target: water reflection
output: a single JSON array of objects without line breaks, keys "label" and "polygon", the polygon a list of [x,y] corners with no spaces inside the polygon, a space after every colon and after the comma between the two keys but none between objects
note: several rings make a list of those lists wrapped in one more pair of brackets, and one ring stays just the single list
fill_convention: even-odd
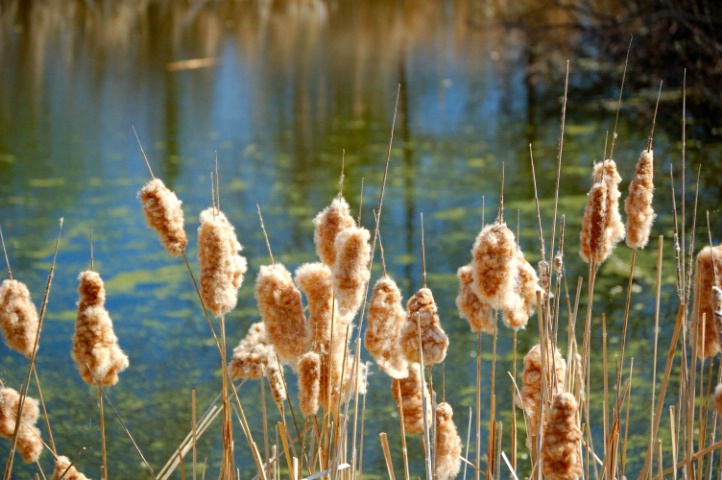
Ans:
[{"label": "water reflection", "polygon": [[[337,192],[342,150],[345,154],[345,195],[356,211],[364,178],[362,224],[371,225],[387,150],[397,88],[401,89],[382,228],[387,265],[407,296],[421,286],[419,213],[424,212],[430,282],[452,341],[447,366],[454,366],[454,379],[447,378],[447,399],[456,407],[460,426],[473,399],[475,340],[455,312],[455,268],[468,262],[468,252],[481,223],[482,197],[487,222],[497,213],[502,163],[505,167],[507,218],[519,218],[520,242],[531,260],[538,260],[533,189],[529,172],[529,144],[533,143],[546,235],[551,227],[564,64],[579,38],[571,14],[547,9],[528,16],[525,26],[499,27],[510,13],[493,1],[322,2],[318,1],[179,2],[131,0],[120,2],[6,2],[0,20],[0,130],[0,214],[16,276],[27,282],[37,302],[42,293],[58,217],[66,217],[66,227],[39,359],[58,444],[70,455],[83,446],[93,447],[81,462],[87,474],[97,477],[98,435],[94,394],[79,379],[69,355],[76,299],[76,274],[89,263],[88,234],[94,228],[96,267],[107,281],[108,306],[131,367],[110,395],[153,466],[161,465],[189,430],[191,389],[197,389],[203,406],[218,388],[218,359],[182,265],[167,257],[143,221],[135,194],[149,178],[129,127],[135,125],[155,170],[183,199],[190,238],[198,224],[196,214],[210,203],[210,174],[216,150],[221,174],[221,203],[238,230],[251,266],[237,309],[229,318],[229,342],[236,343],[257,318],[252,287],[258,267],[269,260],[254,209],[261,205],[275,255],[291,269],[314,258],[311,219]],[[602,156],[605,132],[612,129],[617,85],[590,98],[575,91],[590,75],[573,57],[560,209],[567,214],[567,275],[572,296],[577,274],[585,271],[574,250],[592,162]],[[659,168],[657,234],[671,235],[668,166],[679,159],[679,100],[662,104],[655,144]],[[624,178],[628,178],[649,132],[653,100],[645,97],[626,106],[620,119],[617,155]],[[629,253],[623,249],[603,269],[598,296],[613,329],[620,326],[623,297],[615,288],[626,283]],[[386,378],[375,373],[368,402],[368,445],[374,445],[378,431],[397,432]],[[136,479],[143,475],[125,435],[113,424],[111,475]],[[639,322],[629,327],[634,339],[648,327],[654,260],[652,251],[637,258],[644,298]],[[14,386],[23,382],[24,360],[0,346],[2,380]],[[702,177],[702,209],[713,208],[720,185],[714,170]],[[720,153],[720,144],[689,144],[687,159],[691,166]],[[511,336],[505,331],[499,337],[499,371],[511,370]],[[382,472],[385,466],[378,450],[368,447],[364,472]],[[252,418],[258,419],[256,385],[242,390]],[[209,58],[196,69],[168,69],[175,61]],[[201,445],[212,463],[218,461],[218,436]],[[527,350],[537,341],[532,331],[519,334],[519,353]],[[238,431],[237,450],[242,465],[251,464]],[[648,356],[649,345],[635,340],[628,349]],[[484,345],[484,362],[490,361],[491,345]],[[510,400],[510,387],[497,402]],[[412,469],[421,471],[416,455]]]}]

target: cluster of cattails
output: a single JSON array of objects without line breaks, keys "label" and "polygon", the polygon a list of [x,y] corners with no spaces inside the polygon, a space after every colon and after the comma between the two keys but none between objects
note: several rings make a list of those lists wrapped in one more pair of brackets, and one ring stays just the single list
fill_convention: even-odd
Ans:
[{"label": "cluster of cattails", "polygon": [[721,307],[716,300],[718,296],[715,289],[721,287],[720,276],[722,272],[722,246],[710,247],[704,247],[697,257],[693,297],[693,306],[691,318],[692,326],[692,332],[696,332],[697,349],[696,349],[698,358],[707,358],[715,355],[722,350],[719,336],[722,331],[715,314]]},{"label": "cluster of cattails", "polygon": [[617,170],[616,164],[613,159],[608,159],[595,165],[593,172],[593,185],[588,195],[582,222],[582,229],[580,237],[580,254],[584,261],[588,263],[601,264],[607,259],[618,242],[625,237],[625,228],[619,212],[619,200],[621,195],[619,189],[621,178]]},{"label": "cluster of cattails", "polygon": [[415,295],[410,298],[407,304],[407,320],[402,327],[400,334],[401,347],[408,361],[413,362],[421,362],[423,357],[423,365],[431,365],[439,363],[444,360],[449,343],[449,339],[441,327],[436,305],[431,290],[427,288],[421,288]]},{"label": "cluster of cattails", "polygon": [[38,333],[38,316],[35,306],[31,300],[27,286],[23,283],[13,279],[4,280],[0,288],[0,326],[10,347],[17,350],[27,357],[32,355]]},{"label": "cluster of cattails", "polygon": [[200,225],[198,229],[198,258],[201,270],[200,278],[201,294],[204,304],[214,315],[219,316],[223,315],[235,308],[237,301],[237,291],[240,287],[247,269],[247,263],[245,258],[237,253],[243,249],[237,238],[233,227],[224,214],[216,208],[209,208],[200,213]]},{"label": "cluster of cattails", "polygon": [[554,397],[549,416],[544,429],[541,452],[542,460],[542,472],[548,480],[576,480],[583,474],[580,451],[581,431],[578,425],[577,414],[578,407],[574,396],[569,393],[560,393]]},{"label": "cluster of cattails", "polygon": [[457,477],[461,464],[461,439],[457,433],[457,429],[453,421],[453,411],[450,404],[443,402],[436,406],[436,441],[435,464],[435,477],[439,480],[446,480]]},{"label": "cluster of cattails", "polygon": [[80,297],[73,341],[72,357],[76,362],[82,378],[88,383],[94,385],[96,380],[102,386],[114,385],[119,381],[118,374],[128,367],[129,361],[118,345],[118,340],[113,330],[113,324],[108,312],[104,307],[106,294],[103,282],[99,274],[93,271],[83,271],[79,277],[79,291]]},{"label": "cluster of cattails", "polygon": [[143,205],[143,209],[148,225],[159,233],[162,244],[172,256],[182,255],[187,245],[187,239],[184,228],[184,219],[181,207],[182,203],[172,191],[168,189],[160,179],[154,178],[143,187],[138,194]]},{"label": "cluster of cattails", "polygon": [[0,436],[8,438],[13,436],[17,427],[17,450],[28,464],[38,461],[43,448],[39,429],[35,426],[39,416],[39,408],[37,400],[26,396],[23,403],[23,407],[20,416],[20,424],[18,428],[17,422],[21,399],[20,393],[10,387],[2,387],[0,391]]},{"label": "cluster of cattails", "polygon": [[51,480],[72,480],[90,480],[86,476],[77,470],[71,463],[68,457],[64,456],[58,456],[55,462],[54,472]]},{"label": "cluster of cattails", "polygon": [[[555,395],[564,391],[564,384],[566,372],[566,362],[557,348],[547,347],[546,352],[542,351],[541,345],[537,344],[528,352],[523,361],[524,367],[522,374],[523,387],[520,392],[521,398],[521,405],[525,413],[527,430],[530,434],[527,439],[527,446],[531,448],[532,443],[531,438],[537,435],[540,420],[543,393],[542,389],[545,381],[551,398]],[[546,379],[543,377],[548,371]],[[546,355],[542,359],[542,354]]]}]

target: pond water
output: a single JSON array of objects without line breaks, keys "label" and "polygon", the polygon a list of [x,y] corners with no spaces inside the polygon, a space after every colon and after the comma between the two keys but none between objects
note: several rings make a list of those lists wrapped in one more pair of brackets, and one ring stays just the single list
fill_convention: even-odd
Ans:
[{"label": "pond water", "polygon": [[[387,268],[407,297],[422,285],[420,216],[423,212],[428,278],[452,344],[445,364],[445,399],[451,403],[463,438],[474,401],[476,338],[455,310],[456,268],[469,262],[469,251],[481,224],[495,219],[504,169],[504,213],[532,264],[540,259],[529,146],[533,146],[545,237],[549,239],[552,222],[565,62],[570,59],[570,80],[559,205],[566,218],[565,271],[572,304],[577,277],[587,272],[577,253],[580,224],[594,160],[600,160],[613,130],[623,58],[618,59],[619,82],[593,89],[599,66],[595,59],[571,57],[580,38],[574,30],[503,27],[493,3],[457,2],[236,2],[211,4],[178,2],[17,2],[0,11],[0,219],[14,276],[28,284],[36,304],[42,299],[60,217],[65,221],[37,362],[58,450],[71,458],[83,447],[89,448],[78,463],[87,475],[99,479],[100,457],[97,399],[94,389],[82,382],[70,354],[76,311],[78,274],[89,267],[91,229],[95,269],[104,277],[115,331],[132,364],[108,395],[151,464],[158,471],[190,429],[192,389],[196,390],[201,411],[215,397],[220,385],[219,359],[182,260],[168,256],[145,223],[136,193],[150,179],[130,127],[135,126],[155,173],[182,198],[190,241],[188,255],[195,270],[198,213],[210,205],[210,175],[217,154],[221,205],[235,227],[250,265],[236,308],[226,319],[229,351],[259,318],[252,290],[259,266],[270,263],[255,207],[261,207],[274,255],[291,270],[315,257],[311,218],[337,194],[342,157],[345,162],[344,195],[369,229],[378,198],[398,91],[400,95],[381,225]],[[678,208],[682,166],[681,92],[664,90],[654,137],[658,216],[652,236],[665,235],[661,348],[666,350],[675,316],[671,168],[675,173]],[[636,357],[631,453],[638,455],[646,445],[651,374],[656,243],[638,254],[627,358]],[[720,140],[696,125],[694,111],[688,111],[686,154],[687,216],[691,222],[696,169],[701,165],[699,212],[710,210],[714,241],[719,241],[721,180],[713,160],[722,154]],[[401,464],[398,421],[387,377],[372,366],[366,408],[364,475],[385,475],[378,433],[388,431],[397,470]],[[624,93],[614,154],[626,185],[649,135],[658,83]],[[601,312],[607,315],[610,349],[618,351],[631,251],[621,245],[599,272],[594,338],[601,338]],[[125,433],[106,409],[110,478],[146,478],[147,474]],[[502,327],[498,338],[497,404],[511,404],[512,334]],[[17,389],[25,381],[27,359],[1,344],[0,379]],[[260,436],[259,387],[252,381],[240,390],[255,432]],[[200,442],[200,457],[215,466],[220,459],[220,423]],[[246,479],[255,468],[239,428],[235,433],[237,465]],[[538,340],[535,318],[518,336],[519,360]],[[413,439],[409,446],[413,473],[423,473],[420,441]],[[491,363],[491,338],[483,339],[484,385],[488,385]],[[31,478],[37,468],[16,462],[16,478]],[[593,386],[601,389],[601,363],[595,360]],[[48,477],[53,460],[46,454],[40,461]],[[9,441],[0,441],[0,458],[7,458]],[[680,78],[683,65],[669,68],[668,75]],[[499,416],[508,424],[511,409],[505,406]],[[638,52],[654,52],[654,45],[639,44]],[[434,385],[442,385],[440,368],[436,369]],[[552,15],[538,22],[564,23]],[[629,64],[629,76],[644,66]],[[706,225],[697,234],[707,244]],[[490,392],[483,392],[486,416]],[[377,260],[372,281],[381,274]],[[201,58],[195,65],[177,62]]]}]

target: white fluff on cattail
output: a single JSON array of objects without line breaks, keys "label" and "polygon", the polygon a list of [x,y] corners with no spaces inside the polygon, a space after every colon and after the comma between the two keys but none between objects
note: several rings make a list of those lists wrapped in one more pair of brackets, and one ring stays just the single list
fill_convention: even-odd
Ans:
[{"label": "white fluff on cattail", "polygon": [[407,321],[403,324],[400,334],[400,343],[406,359],[410,362],[421,362],[420,348],[423,353],[423,361],[425,366],[436,364],[444,360],[449,343],[448,337],[441,326],[435,302],[431,290],[427,288],[421,288],[415,295],[410,298],[407,304]]},{"label": "white fluff on cattail", "polygon": [[401,379],[393,379],[391,386],[392,393],[397,404],[403,412],[404,427],[406,434],[421,434],[424,430],[424,403],[428,416],[426,423],[431,424],[431,404],[428,392],[424,392],[426,385],[423,379],[420,364],[416,363],[410,363],[408,376]]},{"label": "white fluff on cattail", "polygon": [[635,169],[635,174],[629,186],[629,194],[625,201],[625,212],[627,216],[626,231],[626,243],[631,248],[643,248],[647,245],[655,215],[652,204],[654,190],[653,175],[653,153],[651,149],[642,152]]},{"label": "white fluff on cattail", "polygon": [[406,321],[406,313],[401,303],[401,293],[397,285],[391,278],[386,277],[378,280],[374,288],[368,311],[368,326],[365,336],[365,346],[374,359],[381,370],[393,378],[402,378],[408,376],[408,364],[400,345],[401,328]]},{"label": "white fluff on cattail", "polygon": [[351,321],[360,307],[363,301],[370,274],[369,268],[371,252],[369,241],[371,235],[366,228],[349,227],[339,232],[336,238],[335,243],[337,254],[332,270],[333,276],[333,283],[337,307],[342,320],[347,323]]},{"label": "white fluff on cattail", "polygon": [[322,262],[329,266],[333,266],[335,262],[337,249],[335,242],[337,236],[340,231],[355,226],[355,221],[351,215],[349,205],[343,197],[339,196],[332,201],[331,205],[327,207],[316,216],[313,221],[315,227],[314,234],[314,240],[318,255]]},{"label": "white fluff on cattail", "polygon": [[148,225],[159,233],[161,242],[169,253],[173,256],[177,256],[183,253],[187,245],[187,239],[184,229],[184,223],[183,212],[181,208],[182,203],[172,191],[168,189],[160,179],[155,178],[147,183],[140,191],[138,195],[143,205],[143,209]]},{"label": "white fluff on cattail", "polygon": [[[23,405],[20,425],[17,432],[18,437],[17,448],[26,463],[32,463],[37,461],[44,448],[40,436],[40,432],[36,425],[39,415],[39,405],[37,400],[26,396]],[[9,387],[0,388],[0,436],[10,438],[15,434],[17,420],[21,397],[20,393]]]},{"label": "white fluff on cattail", "polygon": [[80,472],[73,466],[71,466],[71,462],[69,458],[65,456],[58,456],[55,462],[54,472],[51,480],[72,480],[91,480]]},{"label": "white fluff on cattail", "polygon": [[458,434],[456,426],[453,420],[453,411],[450,404],[443,402],[437,405],[436,410],[436,443],[435,476],[436,480],[447,480],[455,477],[459,474],[461,463],[461,439]]},{"label": "white fluff on cattail", "polygon": [[6,279],[0,287],[0,326],[10,347],[15,349],[27,357],[31,356],[34,347],[39,325],[38,316],[35,306],[32,302],[27,286],[23,283],[13,279]]},{"label": "white fluff on cattail", "polygon": [[498,221],[485,227],[478,235],[472,249],[472,269],[473,281],[472,285],[475,293],[479,296],[480,300],[489,304],[493,308],[501,310],[513,308],[515,303],[514,284],[517,272],[517,248],[513,232],[503,223]]},{"label": "white fluff on cattail", "polygon": [[469,322],[472,332],[477,333],[479,332],[492,333],[496,330],[496,319],[493,309],[491,305],[481,300],[475,292],[473,288],[473,273],[471,264],[458,268],[457,274],[459,281],[459,288],[456,300],[456,305],[459,311],[460,317],[465,319]]}]

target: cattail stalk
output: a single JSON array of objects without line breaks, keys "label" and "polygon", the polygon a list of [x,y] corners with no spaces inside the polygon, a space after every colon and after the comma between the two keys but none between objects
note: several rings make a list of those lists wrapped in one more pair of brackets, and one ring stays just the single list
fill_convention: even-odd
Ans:
[{"label": "cattail stalk", "polygon": [[376,282],[371,299],[368,312],[368,326],[365,338],[365,346],[382,371],[393,378],[405,378],[408,373],[408,363],[402,352],[399,341],[401,328],[406,321],[406,314],[401,303],[401,293],[396,284],[391,278],[385,277]]},{"label": "cattail stalk", "polygon": [[143,209],[148,225],[159,233],[162,244],[172,256],[178,256],[184,252],[187,245],[187,239],[184,229],[184,223],[183,212],[181,208],[182,203],[172,191],[168,189],[160,179],[154,178],[139,191],[138,195],[143,205]]},{"label": "cattail stalk", "polygon": [[423,352],[423,363],[428,366],[442,362],[446,356],[449,340],[440,324],[437,307],[430,289],[422,287],[415,295],[410,298],[407,304],[407,320],[402,327],[400,340],[403,352],[409,362],[420,362],[419,329],[421,337],[421,348]]}]

